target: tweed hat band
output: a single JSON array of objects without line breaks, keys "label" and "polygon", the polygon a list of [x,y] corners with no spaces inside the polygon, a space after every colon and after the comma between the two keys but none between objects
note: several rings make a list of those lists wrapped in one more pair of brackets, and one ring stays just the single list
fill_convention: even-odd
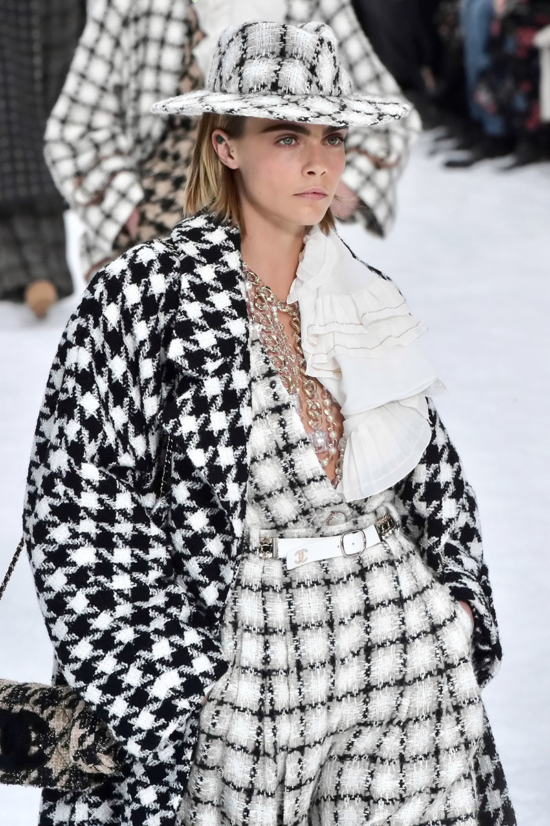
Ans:
[{"label": "tweed hat band", "polygon": [[204,90],[174,97],[155,104],[152,108],[154,114],[170,114],[200,115],[206,112],[317,123],[340,126],[368,126],[407,115],[411,108],[401,102],[354,93],[351,77],[339,62],[337,37],[329,26],[318,21],[297,26],[264,21],[256,21],[228,27],[220,34]]}]

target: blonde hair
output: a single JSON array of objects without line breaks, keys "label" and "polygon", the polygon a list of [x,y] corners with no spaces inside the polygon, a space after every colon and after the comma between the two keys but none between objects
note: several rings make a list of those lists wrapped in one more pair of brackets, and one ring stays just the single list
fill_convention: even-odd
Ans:
[{"label": "blonde hair", "polygon": [[[212,136],[215,130],[221,129],[234,139],[239,139],[245,135],[247,117],[242,116],[224,115],[205,113],[199,121],[197,136],[191,160],[184,196],[184,213],[187,217],[205,208],[222,220],[238,227],[243,237],[246,233],[235,175],[234,171],[227,167],[219,158],[212,143]],[[325,234],[336,226],[330,207],[318,225]]]}]

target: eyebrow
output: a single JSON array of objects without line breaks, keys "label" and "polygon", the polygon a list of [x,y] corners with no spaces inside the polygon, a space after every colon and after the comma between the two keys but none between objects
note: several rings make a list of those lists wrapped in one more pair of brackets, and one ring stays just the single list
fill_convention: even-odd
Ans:
[{"label": "eyebrow", "polygon": [[[311,133],[310,129],[303,125],[284,121],[279,121],[275,123],[267,126],[261,130],[260,134],[279,131],[292,131],[309,136]],[[324,135],[333,132],[342,130],[348,128],[345,126],[336,126],[326,125],[324,131]]]}]

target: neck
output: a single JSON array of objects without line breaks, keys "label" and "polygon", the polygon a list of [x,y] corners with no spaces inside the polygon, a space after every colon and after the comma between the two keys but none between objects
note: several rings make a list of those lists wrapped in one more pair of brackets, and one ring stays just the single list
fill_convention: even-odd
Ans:
[{"label": "neck", "polygon": [[241,255],[248,268],[256,273],[262,282],[271,288],[279,299],[286,300],[291,285],[296,275],[300,254],[303,248],[304,238],[310,227],[291,224],[278,224],[254,210],[244,208],[243,213],[247,233],[241,239]]}]

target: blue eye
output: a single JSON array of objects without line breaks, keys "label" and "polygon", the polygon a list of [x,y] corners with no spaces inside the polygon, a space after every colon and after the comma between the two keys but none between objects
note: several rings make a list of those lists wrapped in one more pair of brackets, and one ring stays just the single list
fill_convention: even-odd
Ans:
[{"label": "blue eye", "polygon": [[287,143],[282,143],[285,141],[294,141],[297,139],[293,136],[286,136],[280,139],[279,139],[278,143],[281,143],[282,145],[289,146],[293,144]]},{"label": "blue eye", "polygon": [[333,135],[327,138],[328,141],[334,140],[338,141],[335,143],[329,144],[333,146],[338,146],[345,143],[345,136]]}]

